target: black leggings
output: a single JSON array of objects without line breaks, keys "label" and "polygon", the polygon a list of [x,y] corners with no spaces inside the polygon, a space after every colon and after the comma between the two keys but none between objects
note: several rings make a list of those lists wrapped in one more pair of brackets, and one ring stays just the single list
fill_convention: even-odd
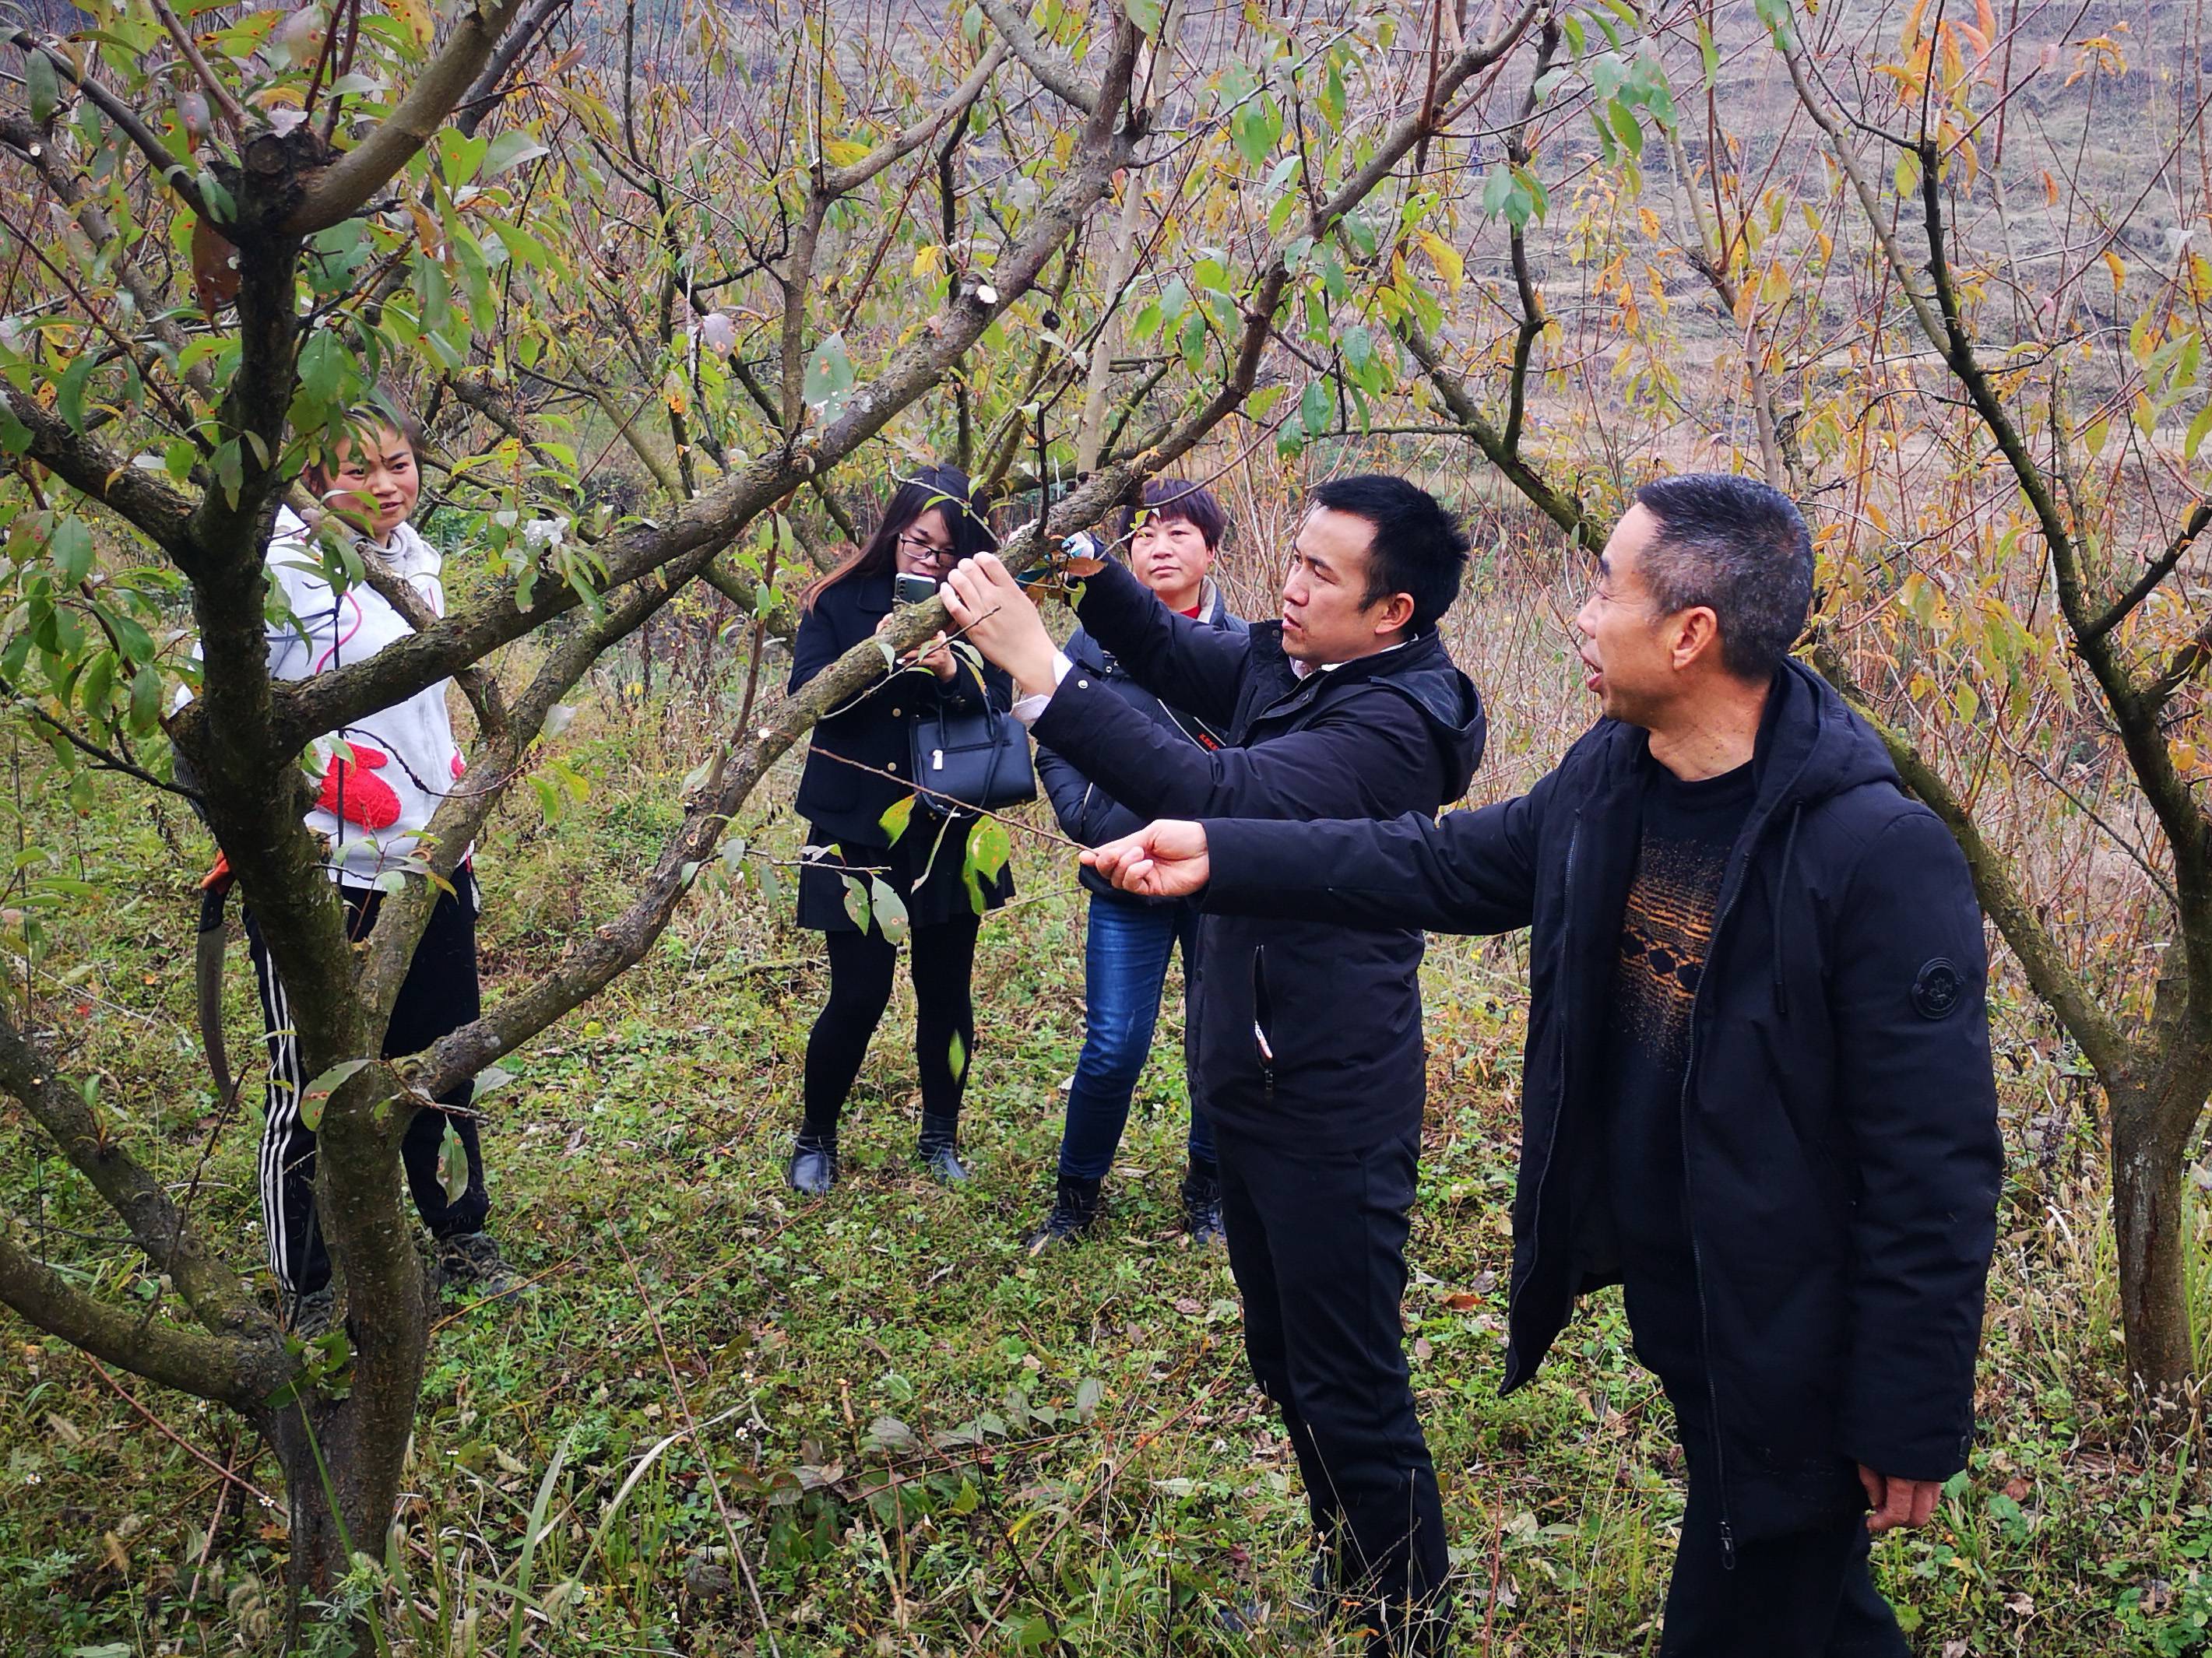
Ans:
[{"label": "black leggings", "polygon": [[[830,968],[830,998],[810,1032],[805,1062],[803,1142],[834,1145],[842,1108],[862,1064],[866,1047],[890,1001],[898,950],[878,932],[832,932],[826,935]],[[980,920],[972,915],[911,930],[910,970],[917,999],[916,1055],[926,1125],[948,1133],[957,1114],[975,1039],[971,993],[972,969]]]}]

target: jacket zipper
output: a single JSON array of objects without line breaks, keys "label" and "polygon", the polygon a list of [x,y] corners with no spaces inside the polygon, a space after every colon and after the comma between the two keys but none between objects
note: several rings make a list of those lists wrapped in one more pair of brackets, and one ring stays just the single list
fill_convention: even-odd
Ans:
[{"label": "jacket zipper", "polygon": [[[1540,1248],[1540,1212],[1544,1188],[1550,1177],[1560,1123],[1570,1092],[1568,1065],[1572,1047],[1566,1035],[1571,1026],[1573,980],[1573,883],[1582,815],[1577,806],[1571,829],[1563,875],[1562,910],[1563,1011],[1560,1023],[1561,1041],[1559,1108],[1554,1114],[1546,1140],[1543,1165],[1531,1206],[1529,1266],[1509,1298],[1506,1325],[1510,1339],[1520,1297],[1533,1278]],[[1517,1357],[1509,1352],[1509,1361],[1517,1365]]]},{"label": "jacket zipper", "polygon": [[[1735,1548],[1729,1514],[1724,1440],[1721,1424],[1710,1331],[1710,1312],[1691,1187],[1689,1137],[1690,1100],[1695,1072],[1698,1015],[1706,975],[1701,970],[1698,993],[1693,997],[1688,1045],[1679,1112],[1682,1163],[1684,1218],[1691,1244],[1693,1283],[1698,1306],[1701,1350],[1708,1396],[1709,1420],[1712,1435],[1720,1516],[1718,1525],[1723,1569],[1732,1572],[1735,1564]],[[1710,964],[1728,914],[1734,909],[1733,894],[1729,904],[1715,925],[1710,938],[1706,960]]]},{"label": "jacket zipper", "polygon": [[1264,1102],[1272,1108],[1275,1094],[1275,1056],[1267,1029],[1272,1019],[1272,1003],[1267,989],[1264,963],[1265,945],[1255,946],[1252,958],[1254,999],[1253,1031],[1262,1077]]}]

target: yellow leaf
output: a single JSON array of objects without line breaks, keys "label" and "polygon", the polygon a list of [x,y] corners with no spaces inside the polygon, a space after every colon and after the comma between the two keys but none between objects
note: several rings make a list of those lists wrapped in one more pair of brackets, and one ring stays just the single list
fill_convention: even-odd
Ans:
[{"label": "yellow leaf", "polygon": [[933,275],[939,270],[942,250],[937,244],[926,244],[917,248],[913,259],[912,274],[918,278]]},{"label": "yellow leaf", "polygon": [[842,167],[854,165],[866,159],[872,151],[866,143],[850,139],[829,140],[824,146],[825,157],[832,165]]},{"label": "yellow leaf", "polygon": [[1915,0],[1906,15],[1900,39],[1900,52],[1909,58],[1916,52],[1920,40],[1919,27],[1926,0]]},{"label": "yellow leaf", "polygon": [[2116,295],[2123,289],[2125,279],[2125,269],[2120,258],[2110,247],[2106,247],[2101,254],[2111,275]]},{"label": "yellow leaf", "polygon": [[1422,232],[1419,238],[1423,248],[1450,292],[1456,293],[1463,278],[1464,263],[1462,255],[1448,243],[1432,233]]},{"label": "yellow leaf", "polygon": [[386,9],[403,26],[418,49],[428,47],[434,35],[434,21],[428,0],[383,0]]}]

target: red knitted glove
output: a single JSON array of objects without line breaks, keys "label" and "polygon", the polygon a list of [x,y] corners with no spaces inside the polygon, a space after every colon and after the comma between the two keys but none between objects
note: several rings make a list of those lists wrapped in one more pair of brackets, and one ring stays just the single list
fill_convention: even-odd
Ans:
[{"label": "red knitted glove", "polygon": [[387,755],[358,743],[350,744],[355,763],[349,764],[342,757],[334,754],[323,775],[318,804],[321,810],[374,831],[385,829],[398,821],[402,809],[398,796],[389,786],[371,774],[389,763]]}]

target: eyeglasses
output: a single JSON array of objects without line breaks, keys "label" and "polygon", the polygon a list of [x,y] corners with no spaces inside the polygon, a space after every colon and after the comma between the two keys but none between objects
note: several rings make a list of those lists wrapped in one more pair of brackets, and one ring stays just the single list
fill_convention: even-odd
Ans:
[{"label": "eyeglasses", "polygon": [[915,558],[939,564],[952,562],[956,550],[949,546],[941,546],[913,531],[898,534],[897,543]]}]

